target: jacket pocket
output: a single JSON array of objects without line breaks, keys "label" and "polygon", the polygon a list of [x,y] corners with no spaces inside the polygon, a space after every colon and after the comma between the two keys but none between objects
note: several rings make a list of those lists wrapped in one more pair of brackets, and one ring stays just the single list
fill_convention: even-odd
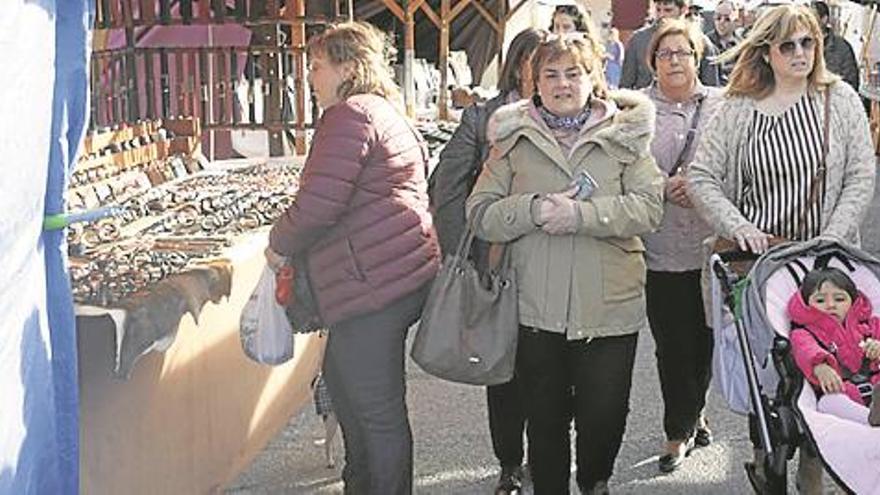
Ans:
[{"label": "jacket pocket", "polygon": [[638,236],[628,238],[608,238],[599,240],[602,268],[603,300],[607,302],[625,301],[643,295],[646,278],[646,267],[644,259],[644,246]]},{"label": "jacket pocket", "polygon": [[366,277],[358,261],[350,239],[346,237],[344,245],[346,250],[347,263],[346,270],[354,279],[361,281],[365,281]]}]

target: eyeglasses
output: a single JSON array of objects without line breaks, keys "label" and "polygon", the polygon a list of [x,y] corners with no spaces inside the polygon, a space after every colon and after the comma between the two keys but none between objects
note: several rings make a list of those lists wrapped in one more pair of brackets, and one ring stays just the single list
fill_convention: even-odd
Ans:
[{"label": "eyeglasses", "polygon": [[661,49],[656,51],[655,55],[657,59],[667,61],[671,61],[675,56],[680,60],[686,59],[695,56],[695,51],[688,49],[673,50],[667,49]]},{"label": "eyeglasses", "polygon": [[799,39],[784,41],[778,44],[778,50],[783,56],[790,57],[794,55],[798,46],[805,52],[812,52],[815,46],[815,38],[808,36],[806,36]]}]

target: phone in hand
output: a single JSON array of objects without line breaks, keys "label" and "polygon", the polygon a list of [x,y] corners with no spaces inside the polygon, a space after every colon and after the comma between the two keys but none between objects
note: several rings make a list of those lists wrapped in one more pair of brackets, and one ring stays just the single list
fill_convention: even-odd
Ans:
[{"label": "phone in hand", "polygon": [[573,200],[583,201],[590,198],[594,193],[598,187],[598,185],[594,178],[587,172],[583,170],[576,172],[574,180],[570,183],[569,187],[576,189]]}]

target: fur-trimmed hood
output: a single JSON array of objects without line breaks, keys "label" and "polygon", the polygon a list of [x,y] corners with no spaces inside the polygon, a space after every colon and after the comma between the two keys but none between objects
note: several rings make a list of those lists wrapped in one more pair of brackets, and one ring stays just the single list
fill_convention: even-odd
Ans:
[{"label": "fur-trimmed hood", "polygon": [[[610,93],[607,101],[600,101],[606,108],[606,114],[602,121],[584,130],[574,146],[576,148],[585,143],[591,142],[599,145],[612,157],[622,162],[630,162],[650,153],[650,146],[655,124],[655,107],[648,97],[639,92],[627,90],[618,90]],[[510,149],[520,136],[528,137],[534,132],[552,137],[551,132],[543,122],[535,119],[535,108],[532,100],[522,100],[499,108],[494,114],[489,122],[487,135],[495,150],[502,153]]]}]

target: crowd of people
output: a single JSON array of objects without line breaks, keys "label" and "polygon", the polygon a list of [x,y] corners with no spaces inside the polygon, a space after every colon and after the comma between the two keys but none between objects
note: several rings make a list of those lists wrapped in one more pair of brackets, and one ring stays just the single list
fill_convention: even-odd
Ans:
[{"label": "crowd of people", "polygon": [[[615,31],[596,29],[588,13],[571,4],[557,7],[547,30],[526,29],[511,41],[495,98],[464,110],[459,126],[429,179],[425,145],[404,116],[388,62],[385,35],[364,23],[343,23],[309,41],[310,83],[323,110],[295,203],[273,227],[267,258],[274,267],[290,258],[305,257],[321,316],[329,328],[323,374],[345,442],[345,494],[404,494],[412,492],[412,439],[405,402],[404,343],[409,326],[416,320],[442,256],[454,252],[469,221],[479,238],[473,261],[487,267],[493,244],[506,244],[518,284],[519,329],[514,380],[487,388],[489,431],[501,471],[496,494],[518,493],[527,462],[536,495],[568,493],[573,422],[577,487],[585,494],[606,494],[626,424],[633,367],[640,330],[648,326],[654,339],[663,403],[664,447],[657,466],[662,473],[679,469],[692,449],[714,441],[704,409],[711,376],[713,333],[707,322],[702,286],[706,283],[707,246],[721,236],[756,254],[766,250],[773,237],[799,241],[823,236],[858,245],[858,225],[873,195],[875,163],[866,119],[847,64],[845,41],[829,30],[827,7],[775,6],[746,26],[734,1],[719,1],[709,34],[688,18],[688,0],[655,0],[654,20],[631,35],[625,48]],[[761,483],[761,460],[752,468],[753,482]]]}]

